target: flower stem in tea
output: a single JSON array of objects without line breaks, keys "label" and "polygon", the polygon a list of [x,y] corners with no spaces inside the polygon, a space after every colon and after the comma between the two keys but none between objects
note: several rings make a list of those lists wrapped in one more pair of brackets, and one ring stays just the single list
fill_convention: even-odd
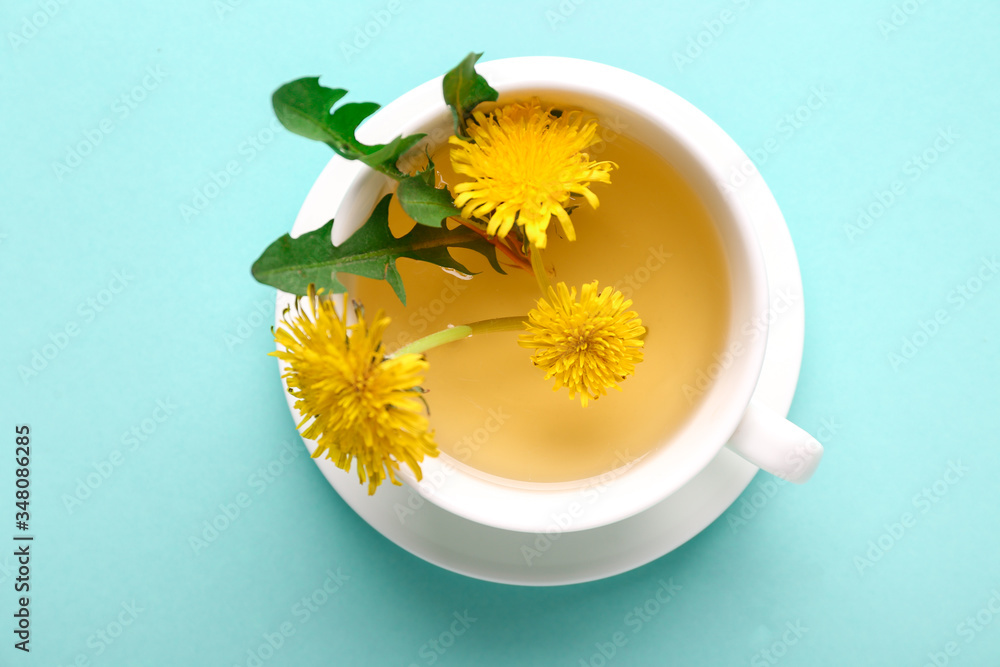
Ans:
[{"label": "flower stem in tea", "polygon": [[479,321],[464,325],[452,326],[443,330],[430,334],[398,349],[392,356],[398,356],[408,353],[421,353],[432,348],[469,337],[478,334],[508,331],[522,331],[528,316],[512,316]]},{"label": "flower stem in tea", "polygon": [[549,278],[541,255],[541,251],[535,244],[531,244],[530,256],[532,268],[540,289],[543,296],[547,295],[551,286]]}]

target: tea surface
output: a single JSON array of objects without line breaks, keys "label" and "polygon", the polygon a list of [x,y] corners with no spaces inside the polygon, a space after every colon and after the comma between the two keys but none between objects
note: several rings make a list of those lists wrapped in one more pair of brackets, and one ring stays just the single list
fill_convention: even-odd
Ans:
[{"label": "tea surface", "polygon": [[[677,171],[636,141],[622,135],[590,158],[617,162],[611,185],[595,184],[592,188],[601,201],[596,211],[585,204],[571,214],[578,240],[569,243],[557,232],[558,222],[551,223],[545,262],[556,271],[553,279],[574,287],[596,279],[625,293],[648,330],[644,348],[645,359],[620,387],[584,408],[563,389],[554,393],[552,381],[530,363],[530,351],[517,345],[518,332],[480,335],[426,352],[431,366],[424,385],[436,441],[443,453],[482,473],[528,482],[567,482],[603,474],[652,451],[681,426],[695,408],[681,387],[695,384],[698,373],[711,365],[724,343],[729,307],[728,273],[717,232],[700,200]],[[478,275],[465,280],[432,265],[403,259],[397,265],[404,279],[409,306],[403,307],[385,282],[341,275],[353,298],[364,303],[369,314],[382,307],[393,319],[384,339],[389,350],[448,326],[496,317],[527,314],[540,294],[532,274],[511,266],[506,276],[496,273],[476,252],[456,250],[455,257]],[[401,235],[412,225],[394,199],[390,219],[395,234]],[[433,157],[439,167],[448,163],[446,146]],[[446,182],[455,177],[443,172]]]}]

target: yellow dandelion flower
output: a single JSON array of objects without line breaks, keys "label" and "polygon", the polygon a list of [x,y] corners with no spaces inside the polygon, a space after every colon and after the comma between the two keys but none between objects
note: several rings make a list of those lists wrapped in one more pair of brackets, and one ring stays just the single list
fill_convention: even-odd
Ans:
[{"label": "yellow dandelion flower", "polygon": [[438,452],[424,412],[420,386],[429,364],[421,354],[407,354],[386,358],[381,339],[390,319],[379,310],[370,326],[364,321],[362,307],[354,305],[358,323],[348,326],[346,308],[343,315],[338,315],[331,299],[319,296],[310,285],[307,313],[297,302],[295,316],[290,321],[287,310],[283,322],[274,333],[275,339],[284,349],[270,353],[289,364],[283,376],[295,401],[295,407],[304,416],[299,428],[312,420],[301,434],[318,442],[314,457],[324,454],[340,468],[349,471],[353,460],[357,459],[357,471],[360,483],[368,482],[369,495],[387,478],[394,484],[400,484],[395,475],[401,462],[406,463],[419,480],[422,476],[420,464],[424,456],[437,457]]},{"label": "yellow dandelion flower", "polygon": [[547,296],[539,299],[537,307],[529,312],[526,327],[528,332],[519,338],[519,345],[536,351],[531,355],[533,364],[546,372],[545,379],[555,378],[554,391],[566,386],[571,400],[578,394],[583,405],[606,394],[607,388],[613,387],[620,390],[618,383],[634,373],[635,365],[643,360],[641,337],[646,331],[636,313],[627,310],[633,302],[608,286],[598,294],[598,282],[583,285],[578,303],[576,288],[569,289],[563,282],[549,288]]},{"label": "yellow dandelion flower", "polygon": [[558,219],[566,236],[575,241],[575,232],[566,208],[573,194],[583,196],[595,209],[599,202],[588,186],[593,182],[610,183],[610,171],[617,166],[611,162],[592,162],[584,149],[597,142],[597,120],[585,120],[581,111],[565,111],[557,117],[551,109],[542,108],[537,100],[499,107],[488,115],[475,111],[468,130],[472,143],[450,136],[452,165],[455,171],[474,179],[455,185],[455,204],[465,218],[489,216],[487,233],[504,238],[515,224],[521,227],[531,244],[541,248],[546,246],[546,230],[553,215]]}]

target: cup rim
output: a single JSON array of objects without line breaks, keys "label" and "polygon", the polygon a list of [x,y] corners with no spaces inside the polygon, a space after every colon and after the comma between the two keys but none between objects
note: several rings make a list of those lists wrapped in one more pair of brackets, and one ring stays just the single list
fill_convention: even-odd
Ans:
[{"label": "cup rim", "polygon": [[[653,506],[683,486],[714,459],[736,429],[750,401],[762,367],[767,336],[765,320],[762,335],[755,339],[741,362],[744,370],[740,377],[728,380],[730,398],[725,405],[710,406],[710,396],[719,386],[716,382],[680,429],[667,441],[672,445],[683,438],[710,437],[710,445],[689,445],[681,461],[668,471],[663,471],[667,442],[637,461],[595,478],[567,483],[524,483],[465,472],[465,466],[443,453],[422,462],[423,480],[419,482],[407,467],[401,466],[401,476],[417,493],[444,509],[475,522],[507,530],[536,533],[585,530],[619,521]],[[734,167],[750,160],[717,124],[690,103],[655,82],[612,66],[580,59],[546,56],[527,56],[477,63],[477,68],[501,94],[535,89],[597,98],[643,116],[659,125],[697,165],[701,179],[717,189],[718,201],[732,215],[749,273],[756,279],[747,287],[750,312],[764,313],[769,301],[764,263],[749,212],[721,186]],[[359,140],[384,142],[398,135],[421,131],[449,114],[440,94],[442,77],[437,77],[401,95],[366,121],[358,131]],[[372,206],[385,188],[388,179],[355,162],[336,220],[342,220],[344,209]],[[588,504],[582,514],[576,517],[568,511],[596,488],[600,490],[599,502]],[[340,243],[355,229],[334,223],[333,242]],[[562,525],[559,516],[571,516],[570,525]]]}]

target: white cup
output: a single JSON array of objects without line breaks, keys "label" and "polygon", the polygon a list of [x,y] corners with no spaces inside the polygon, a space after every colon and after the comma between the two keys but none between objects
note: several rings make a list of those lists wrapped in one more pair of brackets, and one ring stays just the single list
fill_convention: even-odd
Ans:
[{"label": "white cup", "polygon": [[[418,483],[403,465],[403,478],[424,497],[449,511],[475,522],[509,530],[540,533],[557,528],[562,532],[588,529],[619,521],[653,506],[687,484],[726,446],[763,470],[793,482],[805,482],[822,458],[823,445],[788,420],[750,401],[761,371],[766,346],[769,305],[767,276],[750,215],[721,186],[738,167],[750,160],[721,128],[689,103],[654,82],[616,68],[587,61],[553,57],[523,57],[482,63],[476,67],[499,92],[527,97],[533,94],[596,114],[599,119],[626,126],[628,135],[639,140],[675,166],[697,193],[717,226],[730,272],[731,321],[721,363],[710,371],[717,376],[684,426],[651,454],[600,477],[564,483],[545,484],[510,481],[475,473],[445,454],[422,462],[423,480]],[[380,110],[357,132],[361,141],[386,142],[399,134],[426,132],[432,145],[443,142],[451,130],[451,116],[442,99],[440,77],[410,91]],[[340,244],[362,224],[387,184],[387,178],[359,164],[335,218],[333,241]]]}]

